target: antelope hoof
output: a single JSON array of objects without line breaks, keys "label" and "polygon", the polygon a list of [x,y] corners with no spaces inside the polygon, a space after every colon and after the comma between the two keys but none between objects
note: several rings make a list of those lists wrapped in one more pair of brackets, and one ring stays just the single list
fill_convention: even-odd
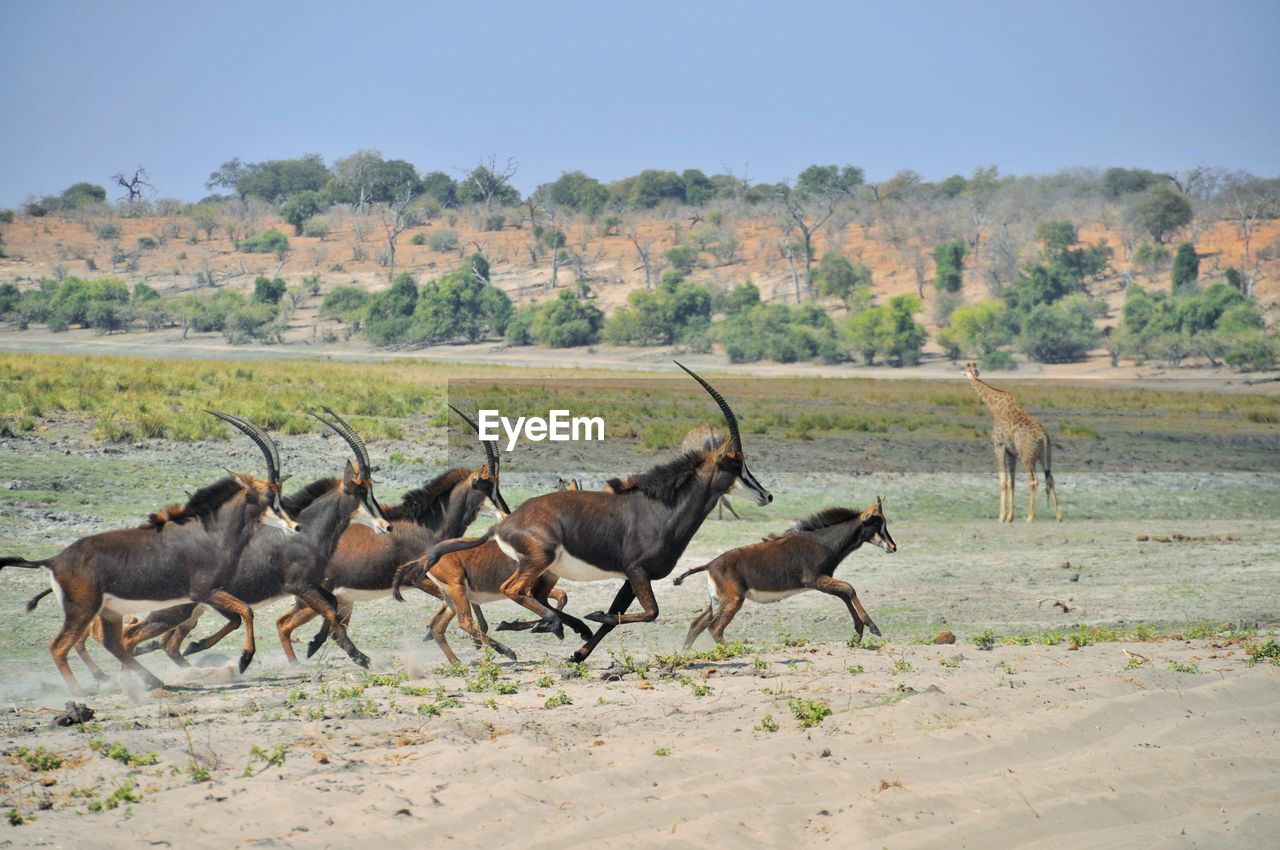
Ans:
[{"label": "antelope hoof", "polygon": [[254,652],[248,651],[244,651],[240,657],[238,667],[239,673],[243,674],[251,662],[254,656]]},{"label": "antelope hoof", "polygon": [[202,641],[196,641],[189,644],[182,651],[182,656],[189,656],[202,651],[207,648]]},{"label": "antelope hoof", "polygon": [[516,653],[507,646],[491,641],[492,648],[505,657],[512,661],[517,661],[518,659]]},{"label": "antelope hoof", "polygon": [[569,661],[573,663],[582,663],[588,657],[589,653],[583,651],[583,648],[576,651],[569,657]]},{"label": "antelope hoof", "polygon": [[882,634],[878,627],[872,621],[868,620],[866,625],[874,636],[878,637],[882,637]]},{"label": "antelope hoof", "polygon": [[308,645],[305,658],[309,659],[318,651],[325,641],[313,639]]},{"label": "antelope hoof", "polygon": [[584,619],[600,623],[606,625],[617,626],[617,619],[615,615],[602,611],[596,611],[585,615]]},{"label": "antelope hoof", "polygon": [[155,690],[164,688],[164,682],[149,673],[143,676],[144,687],[148,690]]},{"label": "antelope hoof", "polygon": [[153,640],[136,647],[132,652],[135,657],[153,652],[161,648],[158,641]]},{"label": "antelope hoof", "polygon": [[350,655],[352,661],[362,668],[367,669],[370,667],[370,658],[358,650],[354,650]]},{"label": "antelope hoof", "polygon": [[92,673],[95,680],[99,682],[104,682],[108,680],[111,676],[100,670]]}]

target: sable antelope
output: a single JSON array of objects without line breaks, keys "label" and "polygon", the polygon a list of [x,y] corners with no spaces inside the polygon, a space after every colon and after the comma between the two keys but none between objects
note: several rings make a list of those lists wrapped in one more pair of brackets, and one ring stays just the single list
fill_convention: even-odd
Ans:
[{"label": "sable antelope", "polygon": [[868,541],[892,554],[897,547],[888,531],[881,500],[862,511],[838,507],[828,508],[797,523],[786,532],[768,537],[757,543],[729,550],[707,564],[687,571],[672,582],[679,586],[688,576],[704,571],[708,573],[708,606],[693,619],[684,647],[687,651],[701,632],[709,628],[716,643],[724,643],[724,631],[747,599],[762,603],[772,603],[807,590],[815,590],[838,597],[846,603],[860,640],[866,625],[876,637],[882,633],[867,614],[851,585],[832,576],[836,568],[849,554]]},{"label": "sable antelope", "polygon": [[[496,441],[482,441],[486,456],[486,464],[476,469],[456,468],[443,473],[425,486],[406,494],[399,505],[383,508],[383,515],[391,522],[391,535],[374,535],[366,527],[352,526],[343,534],[326,570],[325,586],[331,590],[338,601],[340,620],[348,625],[355,601],[375,600],[391,595],[397,567],[423,554],[435,543],[460,536],[483,509],[505,516],[510,511],[499,489],[500,464]],[[299,605],[278,620],[279,638],[290,661],[295,661],[291,638],[292,632],[316,616],[309,607]],[[311,657],[325,641],[328,631],[327,622],[308,645],[307,657]],[[449,406],[475,430],[477,426],[468,416]]]},{"label": "sable antelope", "polygon": [[[488,646],[512,660],[517,660],[515,653],[503,644],[488,637],[488,627],[480,610],[480,606],[505,598],[500,587],[513,573],[517,563],[504,554],[493,539],[477,547],[447,554],[428,571],[422,558],[403,564],[396,572],[393,587],[394,598],[401,599],[400,586],[413,586],[445,600],[431,620],[429,633],[451,663],[460,663],[444,636],[448,626],[456,614],[459,627],[472,637],[477,646]],[[533,596],[545,605],[554,602],[558,615],[585,639],[590,639],[591,633],[586,624],[563,612],[568,596],[556,586],[557,576],[547,573],[539,577],[533,591]],[[575,491],[581,489],[577,479],[558,479],[556,491]],[[522,628],[535,626],[539,621],[518,624]],[[499,628],[515,628],[516,624],[504,623]]]},{"label": "sable antelope", "polygon": [[[335,421],[311,414],[340,435],[350,445],[358,461],[355,467],[347,460],[342,478],[319,479],[283,501],[285,508],[301,522],[301,533],[286,539],[255,538],[244,550],[224,587],[252,606],[264,606],[292,594],[327,620],[333,638],[356,664],[366,668],[370,660],[353,645],[337,615],[337,601],[323,585],[325,567],[349,523],[359,523],[384,533],[389,527],[374,496],[367,452],[358,434],[344,420],[326,409]],[[183,625],[200,612],[193,606],[179,606],[152,613],[130,638],[135,644]],[[228,623],[212,635],[187,646],[186,656],[208,649],[242,624],[239,618],[227,617]],[[253,620],[245,617],[244,624],[251,637]]]},{"label": "sable antelope", "polygon": [[[101,618],[103,644],[125,667],[139,675],[150,688],[164,684],[125,650],[122,633],[122,615],[164,608],[182,602],[205,604],[225,614],[252,618],[250,606],[224,588],[241,554],[254,539],[293,539],[298,527],[280,500],[281,471],[274,445],[256,425],[229,414],[209,411],[249,436],[265,455],[269,478],[264,481],[228,470],[230,476],[197,491],[183,507],[175,506],[152,514],[146,526],[106,532],[81,538],[53,557],[35,562],[13,557],[0,559],[0,566],[47,567],[51,573],[51,587],[64,608],[64,624],[50,645],[55,664],[74,695],[83,693],[68,664],[67,655],[89,629],[95,617]],[[247,636],[240,664],[242,671],[253,654],[252,636]],[[254,534],[263,525],[286,531],[288,535]]]},{"label": "sable antelope", "polygon": [[[659,613],[651,582],[668,576],[693,536],[721,496],[740,486],[762,506],[773,499],[747,468],[736,417],[723,397],[697,374],[676,363],[708,392],[724,414],[731,437],[716,449],[691,452],[630,479],[609,481],[613,493],[582,491],[555,492],[530,499],[479,538],[450,541],[434,546],[427,561],[430,568],[447,553],[473,548],[493,537],[503,552],[518,562],[515,571],[501,587],[505,596],[543,618],[532,630],[564,634],[559,614],[532,596],[537,579],[548,571],[569,580],[586,581],[625,578],[608,612],[595,611],[585,618],[603,624],[571,658],[583,661],[616,625],[655,620]],[[628,615],[627,608],[638,598],[643,611]]]},{"label": "sable antelope", "polygon": [[[692,451],[708,451],[718,448],[723,441],[722,436],[709,423],[703,423],[690,430],[683,439],[680,450],[683,454]],[[717,519],[723,520],[723,513],[726,508],[736,520],[741,518],[734,509],[726,496],[722,496],[718,503]]]}]

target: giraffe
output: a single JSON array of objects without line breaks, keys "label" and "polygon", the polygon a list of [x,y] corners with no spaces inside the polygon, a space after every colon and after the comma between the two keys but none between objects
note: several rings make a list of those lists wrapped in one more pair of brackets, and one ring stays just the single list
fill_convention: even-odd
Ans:
[{"label": "giraffe", "polygon": [[1061,522],[1062,516],[1051,471],[1051,447],[1049,435],[1040,423],[1026,411],[1012,394],[995,388],[980,380],[977,363],[966,363],[966,374],[970,384],[994,417],[992,435],[1000,485],[1000,522],[1012,522],[1014,518],[1014,482],[1016,462],[1020,458],[1029,476],[1030,491],[1027,522],[1034,522],[1038,481],[1035,469],[1037,460],[1043,465],[1048,499],[1054,508],[1057,521]]}]

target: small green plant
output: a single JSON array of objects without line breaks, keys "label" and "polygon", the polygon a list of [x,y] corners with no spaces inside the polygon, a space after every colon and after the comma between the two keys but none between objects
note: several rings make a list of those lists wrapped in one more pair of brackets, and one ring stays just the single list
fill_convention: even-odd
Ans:
[{"label": "small green plant", "polygon": [[1015,674],[1015,669],[1007,662],[1000,662],[999,669],[1007,675],[1011,676]]},{"label": "small green plant", "polygon": [[397,672],[389,674],[363,673],[362,678],[365,685],[370,687],[385,686],[395,686],[400,684],[408,679],[408,674],[404,672]]},{"label": "small green plant", "polygon": [[549,709],[572,704],[572,698],[563,691],[559,691],[554,695],[548,698],[544,703],[544,707]]},{"label": "small green plant", "polygon": [[256,761],[260,761],[269,767],[278,767],[283,766],[286,760],[287,751],[283,744],[278,744],[269,751],[263,750],[258,744],[252,747],[249,754],[249,759],[242,776],[249,777],[255,775],[253,766]]},{"label": "small green plant", "polygon": [[7,820],[10,825],[14,827],[20,826],[32,822],[35,818],[27,818],[16,808],[10,808],[5,814]]},{"label": "small green plant", "polygon": [[467,675],[467,669],[466,665],[459,661],[455,661],[449,664],[442,664],[436,668],[436,676],[463,676]]},{"label": "small green plant", "polygon": [[590,671],[586,664],[582,662],[567,661],[564,665],[565,671],[564,678],[569,679],[574,678],[585,679],[590,677]]},{"label": "small green plant", "polygon": [[766,714],[755,728],[758,731],[773,733],[778,731],[780,727],[771,714]]},{"label": "small green plant", "polygon": [[711,687],[704,683],[695,681],[686,677],[681,684],[686,684],[690,687],[693,694],[696,698],[701,698],[710,695],[712,691]]},{"label": "small green plant", "polygon": [[189,769],[189,775],[193,783],[201,783],[211,780],[211,773],[209,769],[204,766],[193,763]]},{"label": "small green plant", "polygon": [[130,767],[150,766],[158,763],[158,754],[154,752],[139,754],[132,753],[127,747],[120,743],[108,744],[100,739],[96,739],[90,742],[90,748],[102,755]]},{"label": "small green plant", "polygon": [[340,686],[331,690],[332,696],[337,699],[356,699],[363,696],[365,689],[365,685],[352,685],[350,686]]},{"label": "small green plant", "polygon": [[975,635],[972,639],[973,644],[980,650],[987,651],[992,650],[996,642],[996,636],[992,630],[988,629]]},{"label": "small green plant", "polygon": [[643,680],[648,677],[649,666],[647,662],[641,662],[634,658],[630,653],[625,650],[615,651],[610,649],[610,655],[616,665],[622,669],[624,673],[633,673]]},{"label": "small green plant", "polygon": [[768,671],[769,665],[767,661],[760,655],[755,655],[752,662],[753,672],[758,675],[762,675]]},{"label": "small green plant", "polygon": [[57,753],[49,751],[41,745],[32,751],[25,747],[18,747],[18,757],[30,770],[38,772],[53,770],[61,767],[64,762],[63,757]]},{"label": "small green plant", "polygon": [[1125,669],[1130,670],[1137,669],[1143,666],[1146,662],[1141,658],[1134,656],[1130,656],[1127,660]]},{"label": "small green plant", "polygon": [[431,691],[430,689],[424,686],[414,686],[400,685],[400,692],[407,696],[419,696],[424,697],[430,695]]},{"label": "small green plant", "polygon": [[288,700],[289,704],[293,704],[297,702],[308,698],[308,693],[304,690],[300,688],[293,689],[288,696]]},{"label": "small green plant", "polygon": [[914,668],[910,661],[909,661],[904,658],[899,658],[894,660],[893,671],[895,673],[907,673],[914,672]]},{"label": "small green plant", "polygon": [[824,700],[792,698],[788,700],[788,706],[799,723],[801,729],[818,726],[824,719],[832,714],[832,710]]},{"label": "small green plant", "polygon": [[960,667],[960,658],[939,658],[939,664],[944,667],[950,669],[955,669]]},{"label": "small green plant", "polygon": [[141,803],[143,799],[142,795],[137,792],[133,784],[129,779],[125,779],[110,796],[103,800],[90,802],[87,809],[91,812],[100,812],[106,810],[113,810],[124,804]]},{"label": "small green plant", "polygon": [[548,688],[554,686],[554,679],[549,675],[545,675],[536,680],[536,687]]},{"label": "small green plant", "polygon": [[809,643],[809,639],[802,637],[793,637],[784,633],[781,640],[783,647],[796,648],[806,647]]},{"label": "small green plant", "polygon": [[666,757],[671,755],[671,750],[666,747],[660,747],[655,750],[654,755],[661,757]]},{"label": "small green plant", "polygon": [[860,665],[852,665],[847,668],[847,672],[853,675],[860,675],[865,673],[865,666],[858,664]]},{"label": "small green plant", "polygon": [[1274,664],[1280,665],[1280,646],[1274,638],[1268,638],[1264,643],[1247,646],[1248,662],[1249,666],[1253,666],[1263,660],[1269,660]]},{"label": "small green plant", "polygon": [[1176,672],[1187,674],[1201,674],[1199,667],[1195,664],[1183,664],[1178,662],[1170,661],[1167,668]]}]

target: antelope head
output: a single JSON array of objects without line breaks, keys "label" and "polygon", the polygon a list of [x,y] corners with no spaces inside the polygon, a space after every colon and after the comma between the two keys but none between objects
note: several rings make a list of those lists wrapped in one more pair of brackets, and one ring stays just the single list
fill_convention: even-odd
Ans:
[{"label": "antelope head", "polygon": [[353,427],[328,407],[322,407],[332,421],[309,410],[309,413],[344,439],[353,451],[357,462],[353,465],[349,459],[345,465],[342,486],[344,494],[358,500],[357,507],[350,517],[350,522],[371,528],[376,533],[388,533],[392,527],[384,517],[380,506],[373,493],[373,470],[365,443]]},{"label": "antelope head", "polygon": [[[473,471],[469,479],[473,492],[479,493],[483,497],[482,510],[500,520],[506,517],[511,511],[500,491],[500,459],[496,440],[481,440],[486,456],[485,464]],[[478,438],[480,433],[477,425],[471,418],[450,404],[449,408],[459,415],[476,433]]]},{"label": "antelope head", "polygon": [[756,504],[761,506],[769,504],[773,499],[772,495],[755,477],[747,467],[737,420],[735,415],[726,400],[706,381],[680,363],[676,362],[678,366],[700,384],[718,405],[726,421],[729,436],[717,451],[715,458],[717,470],[733,476],[734,483],[730,491],[743,490],[755,500]]},{"label": "antelope head", "polygon": [[870,506],[862,512],[860,518],[862,522],[862,540],[883,549],[887,553],[896,552],[897,546],[887,528],[887,519],[884,514],[882,497],[878,496],[875,504]]},{"label": "antelope head", "polygon": [[225,470],[246,490],[246,504],[261,508],[256,521],[270,527],[277,528],[289,534],[299,531],[299,524],[289,516],[281,501],[281,487],[287,476],[280,475],[280,463],[277,449],[273,441],[256,425],[239,417],[217,411],[205,411],[226,422],[250,437],[262,452],[267,465],[268,477],[265,481],[229,469]]}]

